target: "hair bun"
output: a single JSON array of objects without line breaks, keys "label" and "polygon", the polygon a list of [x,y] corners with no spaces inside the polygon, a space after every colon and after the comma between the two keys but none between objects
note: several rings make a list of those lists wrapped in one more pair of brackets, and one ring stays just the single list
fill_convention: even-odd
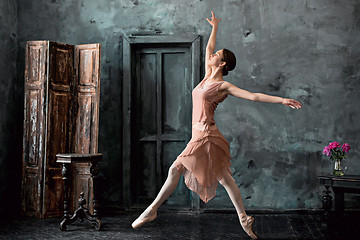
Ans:
[{"label": "hair bun", "polygon": [[223,61],[227,62],[223,69],[223,76],[229,75],[228,74],[228,72],[233,70],[235,68],[236,64],[236,58],[234,54],[234,53],[227,49],[223,49],[223,57],[224,55]]}]

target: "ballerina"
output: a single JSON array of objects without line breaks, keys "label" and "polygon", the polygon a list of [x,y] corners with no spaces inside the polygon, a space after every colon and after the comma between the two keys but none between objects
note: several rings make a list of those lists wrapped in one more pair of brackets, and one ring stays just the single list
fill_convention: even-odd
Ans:
[{"label": "ballerina", "polygon": [[239,88],[223,79],[226,75],[236,67],[236,59],[234,54],[230,51],[226,49],[219,50],[214,53],[216,42],[216,38],[218,27],[220,20],[212,13],[211,19],[206,18],[212,27],[212,30],[206,47],[205,64],[205,77],[192,91],[193,104],[192,121],[192,137],[186,147],[169,168],[168,176],[160,191],[155,199],[139,217],[132,223],[132,227],[135,229],[146,223],[154,220],[157,216],[157,210],[161,205],[173,192],[176,188],[181,174],[183,174],[186,186],[191,190],[197,193],[205,203],[211,200],[216,194],[216,190],[218,182],[225,188],[236,210],[241,225],[245,232],[253,239],[258,239],[252,228],[254,218],[247,215],[243,203],[240,191],[235,181],[231,176],[229,144],[217,127],[214,120],[214,113],[218,104],[226,99],[228,95],[253,101],[273,103],[279,103],[294,109],[300,109],[303,105],[296,100],[273,96],[260,93],[253,93]]}]

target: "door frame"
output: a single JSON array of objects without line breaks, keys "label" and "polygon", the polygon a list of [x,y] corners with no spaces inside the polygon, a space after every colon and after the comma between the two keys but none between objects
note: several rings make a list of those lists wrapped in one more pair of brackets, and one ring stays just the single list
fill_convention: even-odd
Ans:
[{"label": "door frame", "polygon": [[[123,70],[122,100],[123,104],[122,111],[123,117],[122,136],[123,140],[122,149],[122,174],[123,188],[122,195],[123,207],[128,208],[132,206],[130,185],[131,177],[131,129],[132,125],[131,116],[132,92],[134,77],[132,74],[133,65],[132,60],[133,51],[136,46],[147,44],[180,44],[189,46],[191,57],[191,84],[192,90],[200,81],[200,50],[200,35],[178,35],[172,34],[170,35],[148,35],[144,36],[136,35],[128,35],[130,36],[123,35],[122,42],[123,54],[122,58]],[[191,192],[191,206],[193,210],[199,210],[200,206],[200,200],[197,195]]]}]

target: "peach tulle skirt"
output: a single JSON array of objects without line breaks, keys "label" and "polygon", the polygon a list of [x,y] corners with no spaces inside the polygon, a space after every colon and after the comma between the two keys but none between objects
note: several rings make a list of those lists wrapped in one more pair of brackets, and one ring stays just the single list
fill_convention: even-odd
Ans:
[{"label": "peach tulle skirt", "polygon": [[229,144],[217,128],[215,124],[211,125],[198,122],[200,123],[193,124],[192,131],[192,137],[184,150],[177,158],[174,163],[177,168],[183,175],[185,179],[185,183],[188,188],[193,191],[196,192],[205,203],[212,199],[216,194],[218,180],[222,179],[225,173],[231,173],[230,168],[231,165],[230,160]]}]

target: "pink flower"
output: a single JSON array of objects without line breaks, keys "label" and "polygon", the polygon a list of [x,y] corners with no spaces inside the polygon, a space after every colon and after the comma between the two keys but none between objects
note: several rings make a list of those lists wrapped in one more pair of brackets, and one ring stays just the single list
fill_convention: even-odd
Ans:
[{"label": "pink flower", "polygon": [[329,148],[332,149],[336,149],[336,148],[341,146],[340,143],[336,142],[332,142],[329,144]]},{"label": "pink flower", "polygon": [[349,152],[350,148],[349,144],[345,143],[342,145],[342,150],[347,153]]},{"label": "pink flower", "polygon": [[323,154],[325,154],[329,157],[331,154],[331,148],[330,150],[329,146],[325,146],[323,152]]}]

